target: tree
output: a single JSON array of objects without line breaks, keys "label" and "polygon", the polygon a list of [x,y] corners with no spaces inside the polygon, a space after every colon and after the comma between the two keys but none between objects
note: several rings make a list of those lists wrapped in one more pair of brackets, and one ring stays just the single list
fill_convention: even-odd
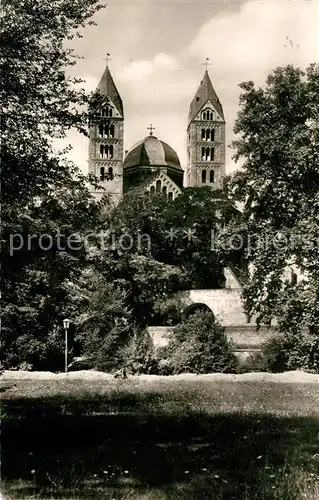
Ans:
[{"label": "tree", "polygon": [[[236,160],[243,159],[243,167],[233,177],[229,188],[233,198],[242,202],[249,247],[247,251],[251,271],[249,280],[244,288],[244,296],[247,312],[250,316],[256,314],[258,321],[268,323],[276,316],[281,330],[298,332],[302,327],[319,334],[319,255],[318,251],[319,229],[319,65],[313,64],[303,71],[292,66],[278,68],[269,75],[264,88],[257,88],[253,82],[247,82],[240,85],[243,92],[240,98],[240,109],[234,130],[240,137],[234,143]],[[288,268],[299,275],[298,280],[286,276]]]},{"label": "tree", "polygon": [[[68,131],[73,128],[86,135],[88,116],[86,109],[91,97],[79,86],[81,80],[68,76],[69,67],[74,66],[78,57],[68,45],[74,37],[80,36],[79,29],[87,24],[92,24],[91,16],[102,7],[97,0],[9,0],[2,4],[1,42],[2,48],[0,90],[2,103],[1,118],[2,150],[1,154],[2,202],[3,338],[2,346],[8,365],[17,365],[25,356],[26,351],[32,357],[31,364],[43,367],[47,363],[49,349],[58,355],[60,348],[60,335],[59,326],[68,302],[67,282],[75,278],[86,263],[86,250],[82,245],[80,251],[74,251],[66,242],[69,236],[77,233],[82,240],[85,233],[100,227],[102,220],[97,207],[90,194],[87,181],[74,165],[66,160],[65,151],[57,151],[55,141],[65,138]],[[58,249],[61,233],[63,250]],[[42,249],[49,244],[50,249]]]},{"label": "tree", "polygon": [[133,336],[132,319],[132,312],[127,305],[127,295],[125,291],[96,271],[94,267],[87,266],[77,281],[72,284],[72,297],[70,301],[70,316],[75,318],[76,333],[76,341],[80,344],[82,352],[85,356],[89,365],[95,369],[110,371],[122,365],[126,360],[125,346]]},{"label": "tree", "polygon": [[2,203],[21,206],[31,202],[34,198],[55,189],[57,185],[64,186],[70,182],[74,173],[53,147],[53,140],[65,138],[68,130],[75,128],[85,135],[87,126],[87,114],[85,110],[90,98],[79,86],[81,79],[68,77],[68,69],[76,64],[78,57],[66,42],[81,36],[79,29],[87,24],[92,24],[91,16],[102,7],[98,0],[9,0],[2,4],[1,45],[2,49],[0,91],[2,106],[1,112],[2,150]]},{"label": "tree", "polygon": [[[185,272],[186,279],[183,284],[184,287],[218,288],[223,285],[222,266],[226,264],[228,259],[232,257],[238,261],[238,255],[232,255],[217,248],[212,248],[212,234],[215,238],[221,231],[223,225],[231,220],[236,216],[237,212],[221,191],[213,191],[207,187],[200,188],[185,188],[180,195],[173,200],[168,200],[163,196],[146,197],[144,193],[137,191],[128,194],[115,212],[112,224],[112,229],[117,238],[124,232],[134,237],[134,241],[145,243],[137,249],[140,253],[152,255],[157,261],[176,266]],[[139,240],[138,235],[142,236]]]}]

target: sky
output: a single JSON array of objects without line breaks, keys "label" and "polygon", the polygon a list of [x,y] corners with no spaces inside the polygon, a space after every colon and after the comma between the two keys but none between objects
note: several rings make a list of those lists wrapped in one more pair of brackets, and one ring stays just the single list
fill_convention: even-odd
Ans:
[{"label": "sky", "polygon": [[[263,85],[267,75],[273,69],[290,63],[303,68],[314,62],[319,62],[319,0],[286,0],[214,1],[150,0],[136,1],[110,0],[106,8],[95,15],[97,26],[84,29],[82,39],[76,40],[74,47],[83,58],[72,70],[73,74],[84,79],[87,91],[95,89],[104,70],[106,53],[111,53],[110,69],[124,104],[124,149],[128,150],[138,141],[148,135],[147,127],[152,123],[155,128],[154,135],[171,145],[176,151],[184,169],[186,165],[186,131],[189,105],[199,85],[205,70],[204,61],[209,58],[210,65],[208,69],[214,87],[224,108],[227,145],[234,139],[233,128],[236,117],[240,92],[238,84],[243,81],[252,80],[259,85]],[[73,148],[70,157],[86,174],[88,167],[88,140],[74,132],[67,137]],[[233,151],[227,146],[226,174],[237,168],[232,159]]]}]

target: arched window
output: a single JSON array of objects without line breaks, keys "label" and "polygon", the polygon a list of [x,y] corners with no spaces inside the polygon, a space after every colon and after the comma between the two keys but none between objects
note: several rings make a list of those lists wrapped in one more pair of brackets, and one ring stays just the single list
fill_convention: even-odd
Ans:
[{"label": "arched window", "polygon": [[204,140],[206,139],[206,132],[204,128],[202,128],[201,131],[201,139]]},{"label": "arched window", "polygon": [[202,171],[202,183],[206,183],[206,177],[207,173],[205,169],[203,170]]},{"label": "arched window", "polygon": [[110,137],[113,138],[114,138],[115,128],[114,129],[114,125],[113,123],[110,127]]},{"label": "arched window", "polygon": [[215,148],[210,148],[210,161],[214,161],[215,157]]},{"label": "arched window", "polygon": [[158,194],[161,190],[161,180],[157,180],[156,183],[156,191]]},{"label": "arched window", "polygon": [[113,113],[113,111],[111,107],[109,106],[103,106],[100,111],[101,116],[107,116],[112,117]]},{"label": "arched window", "polygon": [[105,169],[106,168],[102,167],[100,169],[100,180],[104,180],[105,178]]},{"label": "arched window", "polygon": [[111,178],[113,178],[113,168],[111,167],[108,168],[108,173]]},{"label": "arched window", "polygon": [[214,115],[213,111],[209,110],[211,109],[205,109],[207,110],[203,111],[202,115],[202,119],[205,121],[213,121],[214,119]]},{"label": "arched window", "polygon": [[173,192],[169,192],[168,194],[168,198],[169,200],[173,200]]},{"label": "arched window", "polygon": [[165,196],[167,196],[167,186],[163,186],[163,187],[162,191]]},{"label": "arched window", "polygon": [[210,183],[214,183],[214,170],[210,170]]},{"label": "arched window", "polygon": [[155,192],[155,187],[153,186],[151,186],[150,189],[151,194],[154,194]]},{"label": "arched window", "polygon": [[104,131],[103,125],[101,123],[98,128],[98,132],[100,137],[103,137]]},{"label": "arched window", "polygon": [[105,151],[105,147],[104,145],[100,145],[100,157],[103,158],[104,158]]},{"label": "arched window", "polygon": [[113,158],[113,145],[110,145],[109,148],[109,153],[108,157],[111,159]]},{"label": "arched window", "polygon": [[210,161],[210,148],[207,147],[203,147],[202,150],[202,160],[205,161]]},{"label": "arched window", "polygon": [[211,141],[215,141],[215,129],[211,129]]},{"label": "arched window", "polygon": [[202,160],[205,161],[206,157],[206,148],[204,147],[202,147]]}]

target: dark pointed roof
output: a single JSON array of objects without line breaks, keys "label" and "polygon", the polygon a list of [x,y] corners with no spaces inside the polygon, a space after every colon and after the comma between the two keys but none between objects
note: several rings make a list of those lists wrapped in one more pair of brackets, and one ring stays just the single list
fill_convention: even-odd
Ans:
[{"label": "dark pointed roof", "polygon": [[204,74],[203,78],[197,91],[190,105],[189,114],[189,123],[194,120],[198,113],[207,101],[209,100],[219,114],[222,118],[224,120],[223,108],[216,93],[214,89],[210,78],[207,69]]},{"label": "dark pointed roof", "polygon": [[98,91],[103,95],[108,96],[119,112],[124,117],[124,113],[122,100],[118,91],[115,84],[108,66],[106,66],[105,70],[98,85],[96,89]]}]

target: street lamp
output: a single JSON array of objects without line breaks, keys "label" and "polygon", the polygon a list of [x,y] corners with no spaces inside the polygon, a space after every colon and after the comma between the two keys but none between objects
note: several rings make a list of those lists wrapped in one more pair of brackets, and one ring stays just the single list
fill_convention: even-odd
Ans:
[{"label": "street lamp", "polygon": [[70,320],[68,319],[64,319],[63,321],[63,325],[65,332],[65,371],[67,374],[68,366],[68,331],[70,323]]}]

